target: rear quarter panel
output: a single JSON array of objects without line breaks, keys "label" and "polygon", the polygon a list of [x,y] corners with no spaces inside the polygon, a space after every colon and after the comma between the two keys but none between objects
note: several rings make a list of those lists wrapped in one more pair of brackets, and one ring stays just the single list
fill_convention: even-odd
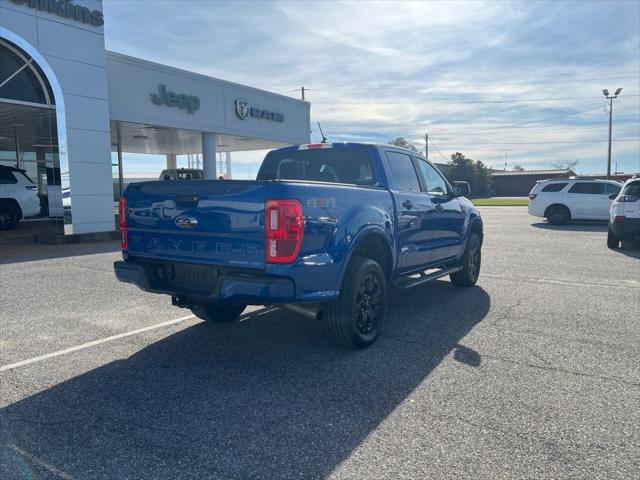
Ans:
[{"label": "rear quarter panel", "polygon": [[296,301],[320,301],[332,299],[338,296],[343,273],[352,250],[362,236],[369,232],[377,232],[386,238],[395,255],[394,230],[394,205],[390,194],[386,189],[378,187],[360,187],[334,184],[290,182],[272,182],[267,189],[267,199],[290,198],[298,199],[302,203],[305,217],[305,233],[300,253],[295,263],[287,265],[268,264],[266,268],[268,274],[286,276],[294,279],[296,286]]}]

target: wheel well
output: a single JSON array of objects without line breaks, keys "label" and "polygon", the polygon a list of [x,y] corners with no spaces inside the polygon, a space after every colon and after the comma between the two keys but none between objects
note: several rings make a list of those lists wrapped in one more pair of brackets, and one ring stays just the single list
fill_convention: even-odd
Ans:
[{"label": "wheel well", "polygon": [[4,206],[13,207],[14,209],[18,211],[21,220],[22,218],[22,211],[19,204],[15,199],[9,198],[0,198],[0,206]]},{"label": "wheel well", "polygon": [[547,208],[546,208],[543,216],[546,217],[550,208],[555,207],[562,207],[569,211],[569,215],[571,216],[571,211],[566,205],[558,203],[557,203],[549,205]]},{"label": "wheel well", "polygon": [[480,236],[481,242],[482,244],[483,240],[483,226],[481,222],[481,221],[476,220],[471,224],[470,231],[472,233],[478,234]]},{"label": "wheel well", "polygon": [[381,266],[387,278],[390,278],[393,267],[393,260],[391,250],[389,245],[385,238],[379,234],[374,233],[370,233],[360,240],[353,253],[354,256],[359,256],[373,259]]}]

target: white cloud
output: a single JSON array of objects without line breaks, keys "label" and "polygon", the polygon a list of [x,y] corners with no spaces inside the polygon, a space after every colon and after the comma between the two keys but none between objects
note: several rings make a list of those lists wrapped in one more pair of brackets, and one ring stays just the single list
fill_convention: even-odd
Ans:
[{"label": "white cloud", "polygon": [[[446,157],[457,150],[496,166],[504,164],[503,148],[514,148],[509,154],[510,161],[532,167],[547,167],[558,158],[579,158],[586,171],[603,171],[607,143],[578,143],[595,140],[607,141],[608,126],[601,89],[624,87],[623,95],[614,104],[614,138],[640,138],[640,3],[636,2],[588,2],[194,2],[155,2],[152,9],[145,3],[105,1],[107,48],[282,93],[306,85],[312,106],[312,125],[320,120],[327,134],[339,140],[384,141],[400,136],[422,141],[427,130]],[[623,169],[640,171],[640,142],[614,142],[614,154]],[[233,158],[240,168],[259,165],[259,153]],[[527,125],[510,127],[527,121],[563,115],[592,108],[597,110]],[[571,141],[575,144],[546,143]]]}]

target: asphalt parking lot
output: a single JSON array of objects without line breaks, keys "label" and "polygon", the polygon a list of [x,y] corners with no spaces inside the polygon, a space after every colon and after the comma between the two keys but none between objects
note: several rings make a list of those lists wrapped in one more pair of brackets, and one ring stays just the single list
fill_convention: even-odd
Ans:
[{"label": "asphalt parking lot", "polygon": [[54,256],[37,248],[5,249],[0,264],[0,479],[61,478],[65,479],[286,478],[533,478],[636,479],[640,470],[640,249],[634,244],[616,252],[606,249],[606,225],[588,223],[555,228],[528,216],[524,207],[492,207],[481,209],[486,223],[482,273],[477,287],[460,290],[445,280],[393,294],[383,337],[367,351],[342,351],[326,341],[320,324],[286,311],[253,308],[237,325],[209,325],[189,316],[189,312],[171,307],[168,299],[147,294],[115,281],[111,264],[120,254],[113,244],[64,247]]}]

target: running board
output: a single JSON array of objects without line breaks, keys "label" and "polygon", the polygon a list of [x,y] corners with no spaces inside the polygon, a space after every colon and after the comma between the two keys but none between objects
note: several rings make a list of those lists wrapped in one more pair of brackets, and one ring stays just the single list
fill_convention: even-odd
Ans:
[{"label": "running board", "polygon": [[393,287],[400,289],[405,289],[414,287],[430,281],[432,281],[457,272],[463,269],[461,266],[454,267],[437,270],[431,273],[420,272],[418,277],[415,276],[403,277],[392,282]]}]

